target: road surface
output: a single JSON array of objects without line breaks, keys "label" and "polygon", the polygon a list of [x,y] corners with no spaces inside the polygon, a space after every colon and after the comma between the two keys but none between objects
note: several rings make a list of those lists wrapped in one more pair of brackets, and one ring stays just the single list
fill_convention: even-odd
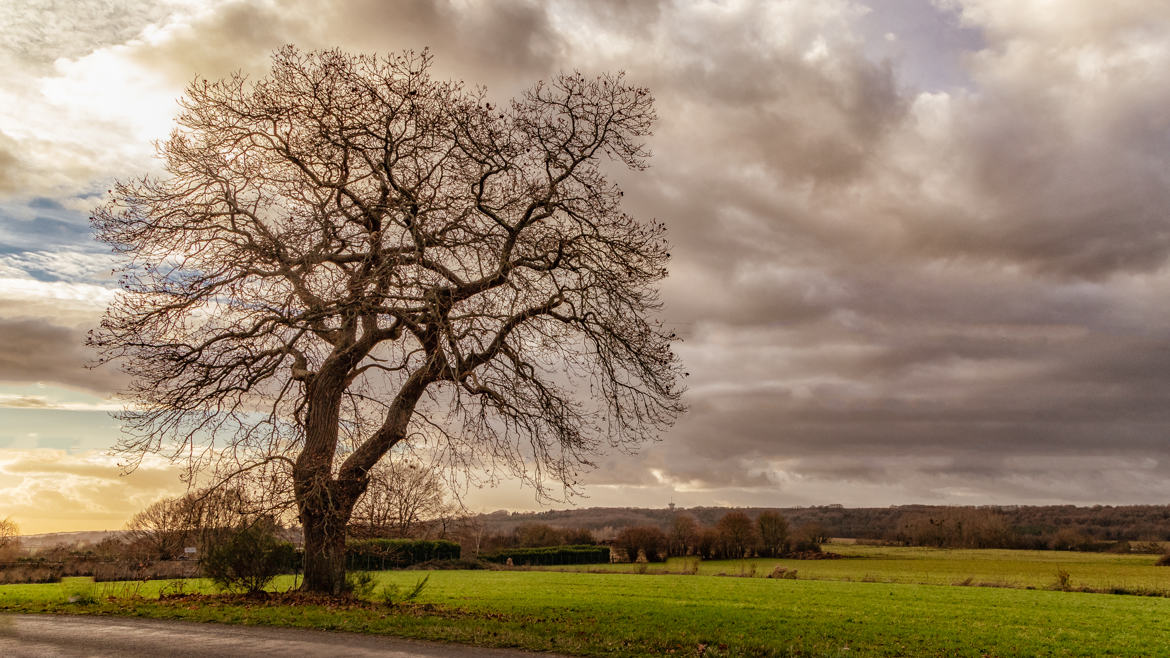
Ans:
[{"label": "road surface", "polygon": [[548,654],[533,654],[516,650],[480,648],[369,635],[290,628],[252,627],[205,623],[102,616],[28,615],[0,615],[0,656],[15,658],[66,657],[163,657],[262,656],[279,655],[285,658],[405,657],[449,658],[461,657],[514,658]]}]

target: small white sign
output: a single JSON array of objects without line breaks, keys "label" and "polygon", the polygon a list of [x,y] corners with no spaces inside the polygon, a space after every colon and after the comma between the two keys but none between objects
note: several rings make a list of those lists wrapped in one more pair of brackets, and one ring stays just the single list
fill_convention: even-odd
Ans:
[{"label": "small white sign", "polygon": [[198,551],[196,547],[185,547],[184,552],[187,554],[194,554]]}]

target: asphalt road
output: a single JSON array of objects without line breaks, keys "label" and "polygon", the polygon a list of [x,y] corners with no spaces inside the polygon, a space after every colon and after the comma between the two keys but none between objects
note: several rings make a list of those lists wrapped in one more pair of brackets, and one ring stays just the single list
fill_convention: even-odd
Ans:
[{"label": "asphalt road", "polygon": [[549,655],[502,649],[488,649],[358,634],[287,628],[257,627],[133,618],[48,615],[0,615],[0,656],[15,658],[54,657],[165,657],[260,656],[280,655],[289,658],[391,657],[395,658],[416,657],[439,658],[472,657],[512,658]]}]

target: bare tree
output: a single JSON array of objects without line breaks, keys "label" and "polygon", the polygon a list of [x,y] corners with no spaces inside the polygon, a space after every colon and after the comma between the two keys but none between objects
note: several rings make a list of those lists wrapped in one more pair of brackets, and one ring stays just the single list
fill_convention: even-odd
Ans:
[{"label": "bare tree", "polygon": [[128,538],[135,547],[146,552],[151,559],[173,559],[178,557],[195,537],[199,521],[197,509],[192,505],[192,499],[187,497],[166,498],[156,501],[134,515],[127,523]]},{"label": "bare tree", "polygon": [[10,561],[16,558],[20,551],[21,546],[19,526],[9,517],[0,519],[0,560]]},{"label": "bare tree", "polygon": [[452,520],[452,527],[454,538],[462,547],[462,557],[474,559],[479,557],[484,540],[489,534],[485,524],[476,516],[468,514],[464,511]]},{"label": "bare tree", "polygon": [[721,550],[724,556],[729,559],[741,559],[747,556],[754,548],[758,540],[755,525],[747,514],[737,510],[733,510],[724,514],[717,523],[716,527],[721,543]]},{"label": "bare tree", "polygon": [[355,505],[351,520],[351,526],[366,534],[381,536],[411,537],[428,529],[428,524],[453,515],[455,508],[445,500],[443,480],[434,469],[416,460],[386,460],[377,463],[370,471],[367,489]]},{"label": "bare tree", "polygon": [[429,77],[429,53],[358,57],[335,51],[302,53],[290,47],[275,53],[270,74],[253,82],[240,75],[189,85],[175,132],[159,148],[167,175],[119,182],[91,219],[99,237],[124,256],[122,288],[90,340],[105,361],[115,359],[133,376],[120,449],[133,459],[156,451],[188,460],[193,473],[220,458],[239,471],[258,464],[287,470],[305,535],[305,589],[337,593],[344,587],[344,530],[376,464],[394,446],[406,440],[427,444],[466,473],[512,472],[546,495],[549,482],[573,490],[577,473],[601,449],[629,447],[657,436],[682,410],[673,335],[653,318],[668,257],[663,224],[640,222],[620,211],[621,190],[600,172],[604,158],[641,170],[649,156],[643,142],[655,119],[651,94],[615,76],[562,75],[534,87],[504,108],[491,104],[484,93]]},{"label": "bare tree", "polygon": [[679,513],[673,518],[668,536],[669,540],[669,551],[671,556],[685,556],[696,550],[700,528],[695,518],[689,514]]},{"label": "bare tree", "polygon": [[764,557],[779,557],[788,552],[790,544],[789,537],[789,526],[787,520],[777,512],[766,511],[760,513],[756,520],[760,547],[760,554]]}]

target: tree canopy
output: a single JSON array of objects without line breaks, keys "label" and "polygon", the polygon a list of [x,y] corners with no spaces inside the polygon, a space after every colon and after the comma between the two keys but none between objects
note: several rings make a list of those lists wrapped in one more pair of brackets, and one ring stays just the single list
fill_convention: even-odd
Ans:
[{"label": "tree canopy", "polygon": [[[632,446],[656,436],[681,412],[679,373],[670,332],[653,317],[660,304],[655,286],[665,275],[668,255],[663,223],[638,221],[621,211],[622,192],[601,170],[606,158],[640,170],[650,156],[644,143],[655,120],[651,94],[616,75],[561,74],[499,107],[481,90],[431,78],[429,52],[372,56],[326,51],[304,53],[289,46],[274,55],[271,73],[254,81],[239,74],[217,81],[197,80],[186,90],[176,131],[158,147],[166,174],[118,182],[91,219],[99,238],[124,257],[122,289],[89,342],[133,375],[120,450],[133,458],[161,451],[201,469],[224,457],[237,469],[263,463],[289,472],[308,550],[331,554],[375,463],[408,443],[426,443],[463,472],[509,472],[543,491],[549,482],[572,488],[577,475],[601,449]],[[339,572],[316,578],[313,555],[306,555],[306,587],[335,590]]]}]

